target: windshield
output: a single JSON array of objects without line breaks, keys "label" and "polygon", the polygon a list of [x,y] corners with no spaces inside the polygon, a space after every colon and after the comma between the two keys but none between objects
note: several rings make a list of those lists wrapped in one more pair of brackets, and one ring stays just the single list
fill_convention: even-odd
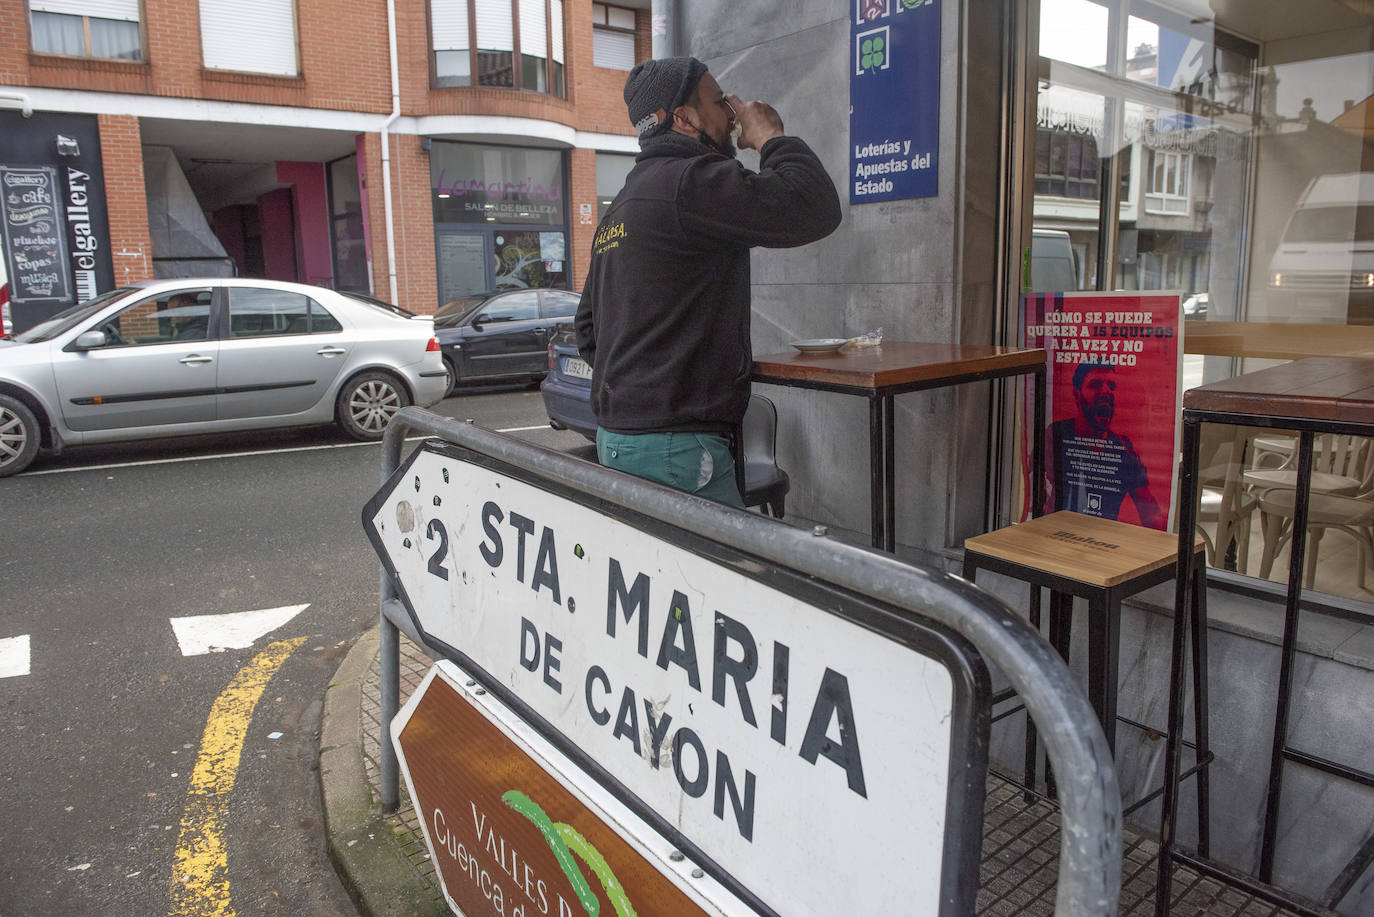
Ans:
[{"label": "windshield", "polygon": [[1291,243],[1342,243],[1374,241],[1374,206],[1335,206],[1301,209],[1295,212],[1285,235],[1285,241]]},{"label": "windshield", "polygon": [[435,327],[451,327],[457,325],[466,317],[474,312],[490,299],[492,294],[482,294],[453,300],[440,307],[435,314]]},{"label": "windshield", "polygon": [[120,288],[97,296],[82,303],[63,311],[36,325],[14,336],[13,340],[22,343],[31,343],[51,340],[102,309],[115,299],[130,292],[132,288]]}]

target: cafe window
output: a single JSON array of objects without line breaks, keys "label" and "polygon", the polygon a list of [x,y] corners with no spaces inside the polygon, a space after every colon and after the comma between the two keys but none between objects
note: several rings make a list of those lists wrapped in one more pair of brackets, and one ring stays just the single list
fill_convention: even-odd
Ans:
[{"label": "cafe window", "polygon": [[635,64],[635,10],[606,4],[592,3],[593,44],[593,58],[596,67],[629,71]]},{"label": "cafe window", "polygon": [[299,74],[296,34],[296,13],[293,0],[199,0],[201,50],[205,68],[293,77]]},{"label": "cafe window", "polygon": [[136,60],[142,59],[139,0],[29,0],[32,47],[35,52],[97,58]]},{"label": "cafe window", "polygon": [[430,13],[435,86],[443,87],[484,86],[565,96],[563,0],[431,0]]},{"label": "cafe window", "polygon": [[[1374,76],[1374,14],[1343,0],[1315,0],[1302,4],[1211,4],[1141,0],[1039,0],[1034,73],[1038,88],[1035,135],[1025,137],[1035,181],[1023,190],[1038,236],[1067,242],[1080,257],[1083,284],[1094,291],[1177,291],[1187,329],[1183,336],[1182,383],[1185,389],[1310,356],[1337,356],[1374,350]],[[1286,581],[1285,552],[1267,540],[1255,473],[1293,464],[1293,438],[1273,430],[1249,437],[1213,467],[1206,461],[1235,444],[1206,424],[1202,432],[1204,468],[1239,467],[1238,503],[1221,509],[1232,534],[1208,558],[1213,565],[1279,583]],[[1353,575],[1360,563],[1352,540],[1328,534],[1315,565],[1315,591],[1344,596],[1364,596]],[[1367,484],[1374,479],[1374,446],[1355,450],[1340,473]],[[1221,524],[1213,517],[1202,529],[1214,538]],[[1248,526],[1245,539],[1233,525]]]}]

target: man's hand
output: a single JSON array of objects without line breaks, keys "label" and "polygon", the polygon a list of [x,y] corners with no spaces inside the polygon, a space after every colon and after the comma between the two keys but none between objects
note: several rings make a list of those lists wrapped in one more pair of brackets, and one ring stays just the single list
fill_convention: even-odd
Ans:
[{"label": "man's hand", "polygon": [[782,120],[774,108],[765,101],[758,100],[743,102],[735,96],[728,96],[727,100],[734,111],[740,128],[740,133],[737,143],[739,149],[760,149],[768,140],[784,135],[784,128]]}]

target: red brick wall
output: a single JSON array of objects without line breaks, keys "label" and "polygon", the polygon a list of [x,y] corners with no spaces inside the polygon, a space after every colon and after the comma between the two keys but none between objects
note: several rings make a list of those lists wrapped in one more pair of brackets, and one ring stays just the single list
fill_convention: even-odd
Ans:
[{"label": "red brick wall", "polygon": [[100,115],[98,119],[115,281],[118,286],[152,279],[152,249],[149,231],[139,123],[137,117]]},{"label": "red brick wall", "polygon": [[[438,294],[433,219],[428,153],[421,148],[419,136],[391,134],[392,206],[397,267],[397,304],[414,311],[428,314],[436,311]],[[365,192],[369,202],[368,213],[373,269],[373,293],[381,299],[390,299],[390,289],[380,135],[370,134],[365,137]]]},{"label": "red brick wall", "polygon": [[[85,60],[30,53],[25,3],[0,3],[0,81],[11,84],[295,106],[382,114],[391,110],[386,4],[381,0],[296,0],[300,75],[288,78],[207,70],[202,65],[198,0],[143,0],[145,61],[135,62]],[[622,97],[625,72],[594,67],[592,50],[591,0],[565,0],[565,100],[535,93],[474,88],[447,89],[431,88],[427,0],[396,0],[396,15],[402,110],[405,115],[480,114],[547,120],[587,132],[632,136]],[[415,136],[393,135],[393,211],[395,215],[399,304],[422,312],[433,311],[437,297],[428,158]],[[116,275],[120,282],[152,276],[137,118],[100,117],[116,259]],[[579,204],[590,204],[595,216],[595,153],[589,149],[569,153],[570,267],[574,288],[582,286],[593,227],[579,224]],[[366,185],[375,295],[389,297],[379,135],[366,137]],[[635,16],[639,57],[649,55],[650,14],[642,10]]]},{"label": "red brick wall", "polygon": [[[580,291],[584,284],[597,220],[595,150],[575,149],[570,152],[570,171],[571,179],[570,202],[571,237],[569,241],[570,277],[573,289]],[[591,207],[591,223],[584,225],[579,220],[580,207],[585,204]]]},{"label": "red brick wall", "polygon": [[[5,3],[0,13],[0,80],[21,85],[150,94],[159,96],[209,99],[380,113],[390,110],[389,62],[385,3],[375,0],[296,0],[300,73],[294,78],[205,69],[202,62],[198,0],[143,0],[144,61],[134,62],[87,60],[31,53],[23,2]],[[400,0],[402,8],[420,8],[419,16],[423,24],[425,0]]]}]

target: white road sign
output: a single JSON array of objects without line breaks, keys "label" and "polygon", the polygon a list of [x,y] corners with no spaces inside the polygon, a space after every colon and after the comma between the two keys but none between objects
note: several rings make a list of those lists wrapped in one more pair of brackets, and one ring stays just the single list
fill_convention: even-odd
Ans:
[{"label": "white road sign", "polygon": [[964,780],[966,712],[959,666],[941,645],[909,646],[834,613],[846,597],[817,584],[787,587],[777,572],[665,530],[677,543],[555,493],[463,459],[457,451],[426,444],[364,510],[369,534],[426,638],[450,648],[463,666],[484,676],[601,768],[769,910],[789,914],[946,914],[953,894],[945,850],[951,782]]}]

